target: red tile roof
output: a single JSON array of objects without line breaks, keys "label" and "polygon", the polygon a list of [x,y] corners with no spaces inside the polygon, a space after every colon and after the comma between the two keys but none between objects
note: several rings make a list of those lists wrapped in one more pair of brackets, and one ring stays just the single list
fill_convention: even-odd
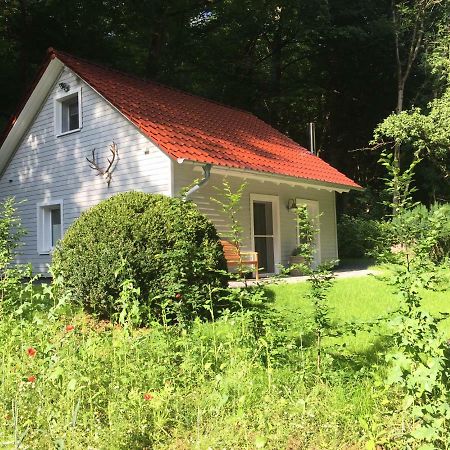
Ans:
[{"label": "red tile roof", "polygon": [[57,58],[78,75],[114,106],[171,157],[221,166],[268,173],[341,185],[352,188],[359,188],[359,185],[310,152],[250,113],[229,107],[153,82],[147,81],[88,62],[59,51],[50,50],[50,57]]}]

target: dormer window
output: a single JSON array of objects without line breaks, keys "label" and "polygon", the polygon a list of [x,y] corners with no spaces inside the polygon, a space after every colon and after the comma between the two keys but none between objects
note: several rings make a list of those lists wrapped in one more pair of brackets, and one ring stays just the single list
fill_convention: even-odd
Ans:
[{"label": "dormer window", "polygon": [[59,136],[80,130],[82,126],[81,103],[81,88],[70,91],[65,95],[61,94],[55,101],[55,117],[56,135]]},{"label": "dormer window", "polygon": [[80,128],[79,119],[79,108],[78,95],[75,95],[61,102],[62,116],[61,130],[63,133],[74,130]]}]

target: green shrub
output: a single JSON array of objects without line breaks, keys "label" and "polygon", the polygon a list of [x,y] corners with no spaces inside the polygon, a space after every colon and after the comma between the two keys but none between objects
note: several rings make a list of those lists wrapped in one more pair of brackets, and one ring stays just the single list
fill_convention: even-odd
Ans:
[{"label": "green shrub", "polygon": [[438,261],[441,261],[445,258],[450,258],[450,203],[440,205],[436,204],[431,206],[430,212],[439,220],[441,220],[442,226],[438,242],[434,249],[434,253],[433,257]]},{"label": "green shrub", "polygon": [[22,227],[20,218],[17,213],[17,207],[14,198],[8,198],[1,203],[0,204],[0,271],[2,271],[12,263],[16,255],[18,247],[20,247],[22,238],[24,236],[25,232]]},{"label": "green shrub", "polygon": [[67,231],[55,250],[52,269],[55,276],[61,278],[62,287],[71,291],[75,299],[89,311],[106,318],[123,311],[124,306],[119,298],[124,286],[131,280],[135,289],[139,292],[141,318],[147,323],[150,316],[165,319],[175,317],[179,320],[190,319],[193,315],[204,313],[218,289],[226,286],[226,277],[221,271],[227,267],[215,227],[197,209],[192,203],[169,197],[135,192],[129,192],[116,195],[98,204],[82,214]]},{"label": "green shrub", "polygon": [[0,319],[6,314],[12,312],[20,305],[24,292],[22,281],[25,278],[30,278],[32,274],[30,265],[21,265],[15,263],[15,259],[22,244],[22,239],[25,234],[20,218],[17,212],[17,205],[14,198],[6,198],[0,205]]},{"label": "green shrub", "polygon": [[378,221],[361,217],[353,217],[346,215],[342,215],[338,223],[337,230],[338,234],[339,256],[342,258],[355,258],[359,257],[370,256],[378,244],[382,234],[382,223]]},{"label": "green shrub", "polygon": [[[435,263],[440,263],[446,258],[450,258],[450,204],[434,204],[428,210],[426,206],[419,204],[413,208],[405,211],[400,215],[393,218],[391,227],[394,229],[401,229],[404,235],[408,237],[411,242],[418,242],[426,238],[429,234],[433,222],[436,221],[440,224],[437,237],[436,242],[432,247],[429,255]],[[393,239],[395,244],[398,240],[394,235]]]}]

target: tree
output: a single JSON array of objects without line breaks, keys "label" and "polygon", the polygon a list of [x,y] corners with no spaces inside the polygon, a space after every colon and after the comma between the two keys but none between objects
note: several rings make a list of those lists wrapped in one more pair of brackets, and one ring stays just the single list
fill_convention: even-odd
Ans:
[{"label": "tree", "polygon": [[[444,194],[440,200],[444,201],[450,190],[450,115],[450,88],[440,97],[435,99],[429,103],[425,111],[419,108],[403,111],[398,114],[393,114],[386,118],[375,130],[375,141],[379,144],[386,144],[395,147],[405,147],[411,149],[415,153],[423,155],[434,167],[440,175],[440,186],[436,183],[430,191],[426,203],[433,203],[439,200],[439,193]],[[399,196],[399,191],[394,189],[394,196]],[[392,182],[396,182],[395,176]]]},{"label": "tree", "polygon": [[397,99],[395,112],[400,113],[404,109],[405,86],[420,52],[432,38],[435,33],[436,18],[439,14],[438,9],[444,4],[443,0],[415,0],[411,1],[401,0],[392,0],[392,17],[395,48],[397,81]]},{"label": "tree", "polygon": [[[399,175],[392,180],[393,208],[394,216],[397,212],[401,196],[400,187],[400,177],[402,173],[402,158],[401,151],[405,144],[412,143],[414,147],[421,149],[426,146],[423,135],[427,133],[425,124],[427,121],[420,115],[420,110],[414,109],[408,113],[404,114],[406,84],[414,70],[421,53],[432,45],[441,28],[442,18],[446,15],[449,6],[447,0],[416,0],[412,1],[400,0],[392,0],[391,6],[394,43],[396,63],[396,75],[397,81],[395,113],[379,124],[375,131],[373,144],[377,147],[392,146],[392,164],[395,168],[395,173]],[[410,157],[406,165],[412,162]]]},{"label": "tree", "polygon": [[[308,142],[306,123],[315,122],[320,156],[362,184],[377,190],[381,173],[374,169],[376,156],[365,153],[349,153],[350,149],[366,146],[376,125],[393,110],[393,99],[397,98],[396,53],[385,49],[393,47],[394,37],[398,37],[398,47],[403,79],[403,104],[408,107],[420,92],[421,107],[437,92],[436,83],[423,84],[424,74],[436,70],[424,63],[425,48],[438,52],[435,30],[447,30],[443,12],[449,0],[416,0],[412,2],[385,0],[126,0],[119,2],[108,0],[9,0],[0,11],[0,57],[3,63],[0,78],[0,120],[6,120],[41,62],[47,48],[51,46],[106,65],[152,79],[233,106],[248,110],[301,143]],[[406,72],[411,39],[414,34],[413,8],[423,7],[423,34],[419,26],[419,52]],[[396,15],[397,35],[393,31],[393,6]],[[446,45],[442,40],[441,52]]]}]

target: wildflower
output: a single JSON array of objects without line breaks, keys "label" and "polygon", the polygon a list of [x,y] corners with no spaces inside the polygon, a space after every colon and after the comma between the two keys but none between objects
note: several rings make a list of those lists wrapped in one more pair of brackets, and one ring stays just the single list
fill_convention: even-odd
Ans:
[{"label": "wildflower", "polygon": [[12,419],[12,415],[8,413],[9,414],[7,414],[4,416],[5,420],[9,421],[10,420]]},{"label": "wildflower", "polygon": [[32,347],[31,347],[27,349],[27,352],[28,356],[32,358],[36,356],[37,350]]},{"label": "wildflower", "polygon": [[68,332],[73,331],[75,327],[73,327],[75,326],[70,324],[66,326],[65,331]]},{"label": "wildflower", "polygon": [[175,296],[176,299],[180,299],[182,296],[182,294],[181,293],[177,293]]},{"label": "wildflower", "polygon": [[148,393],[145,393],[144,396],[144,400],[149,401],[153,399],[154,398],[152,394]]},{"label": "wildflower", "polygon": [[36,382],[36,377],[33,375],[32,375],[28,377],[27,380],[29,383],[33,383]]}]

